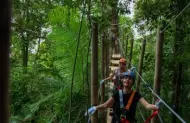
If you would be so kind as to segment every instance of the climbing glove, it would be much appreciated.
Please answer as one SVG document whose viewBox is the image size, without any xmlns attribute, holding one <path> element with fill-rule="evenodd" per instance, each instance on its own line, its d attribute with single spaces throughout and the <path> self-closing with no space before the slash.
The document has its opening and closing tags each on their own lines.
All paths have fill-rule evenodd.
<svg viewBox="0 0 190 123">
<path fill-rule="evenodd" d="M 101 86 L 104 82 L 104 80 L 101 80 L 100 83 Z"/>
<path fill-rule="evenodd" d="M 161 107 L 162 103 L 162 101 L 158 99 L 155 103 L 156 108 L 159 109 Z"/>
<path fill-rule="evenodd" d="M 137 68 L 133 67 L 129 70 L 133 71 Z"/>
<path fill-rule="evenodd" d="M 85 112 L 85 116 L 90 115 L 90 116 L 94 114 L 96 110 L 96 108 L 97 107 L 93 106 L 89 108 L 87 112 Z"/>
</svg>

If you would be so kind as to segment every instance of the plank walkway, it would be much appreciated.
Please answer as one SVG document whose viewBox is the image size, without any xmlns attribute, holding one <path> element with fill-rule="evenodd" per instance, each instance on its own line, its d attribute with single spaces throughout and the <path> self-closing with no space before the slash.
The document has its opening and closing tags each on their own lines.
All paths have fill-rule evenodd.
<svg viewBox="0 0 190 123">
<path fill-rule="evenodd" d="M 119 64 L 119 60 L 121 57 L 121 55 L 119 54 L 113 54 L 111 60 L 110 59 L 110 64 L 109 69 L 110 67 L 110 72 L 114 72 L 112 71 L 116 69 L 117 67 L 118 69 Z M 107 123 L 111 123 L 112 118 L 113 117 L 109 115 L 112 111 L 112 109 L 110 108 L 108 108 L 107 111 L 106 117 L 107 115 L 106 121 Z M 114 82 L 108 82 L 108 85 L 107 85 L 110 90 L 113 89 L 114 84 L 112 83 Z M 108 94 L 110 98 L 112 96 L 112 92 L 110 92 Z"/>
</svg>

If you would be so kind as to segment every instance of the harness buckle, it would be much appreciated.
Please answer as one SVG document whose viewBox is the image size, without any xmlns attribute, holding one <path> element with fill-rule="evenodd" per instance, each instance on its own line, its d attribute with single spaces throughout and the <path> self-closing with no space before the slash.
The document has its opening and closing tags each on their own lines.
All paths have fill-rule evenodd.
<svg viewBox="0 0 190 123">
<path fill-rule="evenodd" d="M 120 116 L 121 121 L 122 119 L 126 119 L 126 116 L 122 114 Z"/>
</svg>

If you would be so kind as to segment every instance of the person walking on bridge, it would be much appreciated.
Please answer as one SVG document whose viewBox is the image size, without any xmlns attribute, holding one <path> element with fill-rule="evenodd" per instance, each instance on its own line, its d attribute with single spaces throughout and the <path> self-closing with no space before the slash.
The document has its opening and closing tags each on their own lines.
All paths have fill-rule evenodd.
<svg viewBox="0 0 190 123">
<path fill-rule="evenodd" d="M 134 86 L 135 78 L 135 72 L 131 70 L 127 70 L 129 71 L 124 72 L 122 77 L 121 80 L 123 84 L 123 88 L 118 91 L 116 91 L 105 103 L 95 106 L 91 106 L 93 107 L 89 108 L 85 115 L 90 114 L 88 115 L 92 115 L 95 111 L 99 110 L 103 110 L 110 107 L 114 106 L 114 112 L 112 120 L 112 123 L 135 123 L 135 116 L 137 104 L 139 101 L 141 105 L 142 104 L 145 109 L 150 110 L 158 110 L 159 106 L 160 105 L 156 105 L 148 103 L 142 96 L 140 93 L 133 90 L 132 89 L 133 84 Z"/>
<path fill-rule="evenodd" d="M 109 80 L 113 80 L 114 84 L 114 90 L 113 88 L 114 91 L 118 89 L 121 89 L 122 85 L 121 79 L 122 73 L 123 73 L 127 70 L 126 65 L 126 59 L 125 58 L 121 58 L 119 61 L 119 67 L 114 70 L 110 75 L 110 76 L 100 81 L 100 85 L 102 85 L 105 81 Z"/>
</svg>

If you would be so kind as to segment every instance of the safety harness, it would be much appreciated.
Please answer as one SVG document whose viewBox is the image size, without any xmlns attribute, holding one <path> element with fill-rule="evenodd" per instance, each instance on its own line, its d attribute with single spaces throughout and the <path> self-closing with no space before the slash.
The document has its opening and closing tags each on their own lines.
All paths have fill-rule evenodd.
<svg viewBox="0 0 190 123">
<path fill-rule="evenodd" d="M 122 112 L 120 117 L 121 123 L 130 123 L 126 118 L 125 111 L 129 111 L 129 109 L 132 103 L 134 96 L 136 92 L 137 91 L 132 91 L 132 94 L 131 94 L 127 104 L 124 108 L 123 97 L 123 93 L 122 89 L 120 90 L 119 91 L 119 95 L 120 105 L 120 109 Z M 144 123 L 149 123 L 153 117 L 155 117 L 157 114 L 158 116 L 159 110 L 154 111 L 151 115 L 151 117 L 150 115 Z"/>
<path fill-rule="evenodd" d="M 119 95 L 120 105 L 120 109 L 122 112 L 120 116 L 121 123 L 130 123 L 126 118 L 125 111 L 129 111 L 129 109 L 132 103 L 134 96 L 136 92 L 137 91 L 132 91 L 132 94 L 131 94 L 127 104 L 124 108 L 123 97 L 123 91 L 121 90 L 119 90 Z"/>
</svg>

